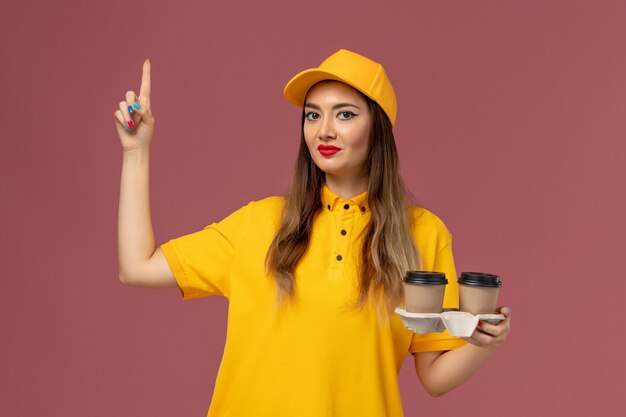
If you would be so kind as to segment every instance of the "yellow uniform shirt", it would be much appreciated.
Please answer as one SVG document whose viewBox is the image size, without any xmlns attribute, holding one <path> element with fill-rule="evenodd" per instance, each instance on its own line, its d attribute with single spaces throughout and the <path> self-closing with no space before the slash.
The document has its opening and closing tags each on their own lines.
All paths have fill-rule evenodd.
<svg viewBox="0 0 626 417">
<path fill-rule="evenodd" d="M 275 284 L 264 272 L 265 255 L 278 227 L 284 200 L 279 196 L 248 204 L 218 223 L 209 225 L 201 231 L 172 240 L 161 246 L 185 299 L 221 294 L 229 300 L 227 339 L 208 416 L 258 417 L 374 417 L 403 415 L 397 375 L 408 352 L 455 349 L 465 343 L 462 339 L 451 337 L 447 332 L 417 335 L 405 329 L 399 316 L 395 314 L 384 324 L 373 307 L 357 312 L 347 307 L 356 295 L 358 258 L 361 250 L 355 242 L 369 219 L 365 193 L 345 201 L 325 187 L 322 192 L 323 208 L 315 218 L 309 248 L 295 270 L 298 300 L 279 311 L 274 308 Z M 458 290 L 451 248 L 451 236 L 442 221 L 425 209 L 412 208 L 412 225 L 414 238 L 423 261 L 423 269 L 444 272 L 449 281 L 444 300 L 444 308 L 458 308 Z"/>
</svg>

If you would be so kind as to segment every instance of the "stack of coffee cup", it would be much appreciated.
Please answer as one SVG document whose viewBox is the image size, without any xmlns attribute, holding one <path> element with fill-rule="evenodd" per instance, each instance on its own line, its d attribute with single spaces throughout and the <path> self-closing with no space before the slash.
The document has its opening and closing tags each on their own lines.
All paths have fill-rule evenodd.
<svg viewBox="0 0 626 417">
<path fill-rule="evenodd" d="M 446 286 L 448 282 L 444 273 L 425 271 L 408 271 L 403 279 L 406 304 L 405 308 L 398 307 L 395 312 L 401 316 L 406 328 L 418 334 L 437 332 L 448 330 L 452 336 L 463 337 L 468 337 L 472 335 L 479 320 L 495 325 L 505 317 L 500 314 L 494 314 L 497 305 L 499 290 L 502 284 L 498 275 L 476 272 L 463 272 L 458 280 L 459 288 L 459 311 L 450 311 L 443 312 L 443 302 Z"/>
</svg>

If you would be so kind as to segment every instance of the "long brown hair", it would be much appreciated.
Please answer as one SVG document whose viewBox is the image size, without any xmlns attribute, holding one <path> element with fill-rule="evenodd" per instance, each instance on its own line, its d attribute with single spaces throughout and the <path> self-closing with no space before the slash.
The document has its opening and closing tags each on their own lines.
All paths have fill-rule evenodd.
<svg viewBox="0 0 626 417">
<path fill-rule="evenodd" d="M 360 309 L 369 301 L 374 301 L 381 312 L 389 312 L 403 301 L 404 293 L 401 279 L 407 270 L 420 269 L 421 260 L 412 238 L 411 233 L 406 191 L 400 176 L 398 156 L 391 124 L 387 116 L 377 103 L 357 91 L 367 101 L 372 119 L 372 123 L 366 167 L 368 176 L 367 201 L 371 216 L 362 236 L 361 262 L 359 266 L 358 294 L 353 306 Z M 325 173 L 316 166 L 308 150 L 302 127 L 300 144 L 292 184 L 285 201 L 280 228 L 271 244 L 266 257 L 266 268 L 277 284 L 277 303 L 280 305 L 296 296 L 294 270 L 307 249 L 315 217 L 322 206 L 320 193 L 325 182 Z M 305 115 L 303 111 L 302 124 L 304 128 Z"/>
</svg>

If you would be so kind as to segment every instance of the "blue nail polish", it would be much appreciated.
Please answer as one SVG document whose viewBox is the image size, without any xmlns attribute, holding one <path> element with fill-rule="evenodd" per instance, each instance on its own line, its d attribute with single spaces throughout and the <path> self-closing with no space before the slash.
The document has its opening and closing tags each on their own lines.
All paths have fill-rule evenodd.
<svg viewBox="0 0 626 417">
<path fill-rule="evenodd" d="M 124 126 L 126 131 L 130 133 L 132 130 L 129 126 L 126 125 Z"/>
<path fill-rule="evenodd" d="M 133 106 L 128 106 L 128 109 L 129 113 L 132 113 L 134 110 Z"/>
<path fill-rule="evenodd" d="M 135 102 L 134 101 L 133 105 L 136 109 L 140 109 L 141 107 L 139 103 Z"/>
</svg>

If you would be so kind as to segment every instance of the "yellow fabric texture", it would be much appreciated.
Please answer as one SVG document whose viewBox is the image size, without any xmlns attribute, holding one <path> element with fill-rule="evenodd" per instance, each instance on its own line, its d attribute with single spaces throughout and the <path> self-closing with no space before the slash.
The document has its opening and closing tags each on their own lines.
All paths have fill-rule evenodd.
<svg viewBox="0 0 626 417">
<path fill-rule="evenodd" d="M 272 197 L 246 205 L 220 222 L 207 226 L 201 231 L 172 240 L 161 246 L 185 299 L 214 295 L 224 295 L 229 301 L 227 338 L 208 416 L 334 417 L 343 416 L 375 417 L 403 415 L 397 375 L 408 352 L 448 350 L 462 346 L 466 341 L 450 336 L 447 332 L 418 335 L 405 329 L 399 316 L 395 314 L 386 322 L 380 320 L 374 307 L 358 312 L 348 307 L 356 295 L 359 234 L 370 219 L 365 193 L 345 201 L 325 187 L 322 193 L 323 208 L 316 217 L 309 247 L 295 271 L 297 299 L 282 309 L 274 308 L 275 284 L 264 272 L 265 255 L 278 227 L 284 201 L 282 197 Z M 444 308 L 458 308 L 458 289 L 451 248 L 451 236 L 442 221 L 424 208 L 412 208 L 411 213 L 414 238 L 423 260 L 423 269 L 444 272 L 449 281 L 445 292 Z"/>
</svg>

